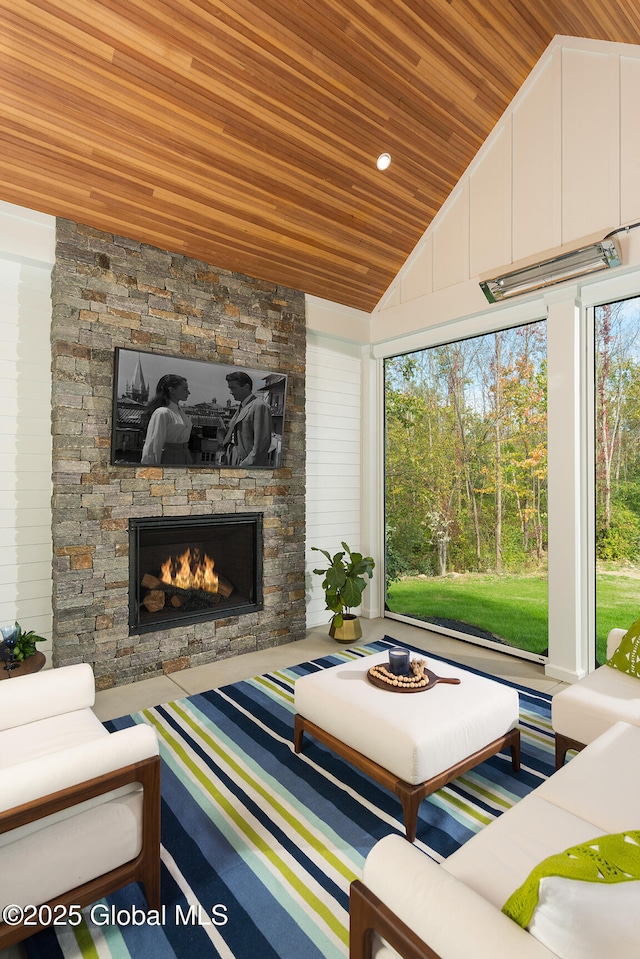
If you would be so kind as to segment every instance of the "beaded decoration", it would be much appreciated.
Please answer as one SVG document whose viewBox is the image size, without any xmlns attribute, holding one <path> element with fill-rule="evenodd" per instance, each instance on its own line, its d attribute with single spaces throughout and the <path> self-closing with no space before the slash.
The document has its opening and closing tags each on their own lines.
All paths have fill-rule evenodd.
<svg viewBox="0 0 640 959">
<path fill-rule="evenodd" d="M 397 675 L 392 673 L 386 665 L 382 664 L 374 666 L 369 669 L 369 674 L 391 686 L 402 688 L 415 689 L 427 686 L 429 682 L 429 678 L 425 673 L 426 661 L 423 659 L 415 659 L 410 661 L 410 667 L 411 675 Z"/>
</svg>

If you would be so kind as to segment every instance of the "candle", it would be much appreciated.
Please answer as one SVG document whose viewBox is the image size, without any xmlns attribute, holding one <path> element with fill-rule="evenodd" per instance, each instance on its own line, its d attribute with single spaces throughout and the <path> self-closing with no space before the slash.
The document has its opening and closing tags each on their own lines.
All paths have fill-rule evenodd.
<svg viewBox="0 0 640 959">
<path fill-rule="evenodd" d="M 401 648 L 393 648 L 389 650 L 389 670 L 395 675 L 403 675 L 409 673 L 410 654 L 408 650 Z"/>
</svg>

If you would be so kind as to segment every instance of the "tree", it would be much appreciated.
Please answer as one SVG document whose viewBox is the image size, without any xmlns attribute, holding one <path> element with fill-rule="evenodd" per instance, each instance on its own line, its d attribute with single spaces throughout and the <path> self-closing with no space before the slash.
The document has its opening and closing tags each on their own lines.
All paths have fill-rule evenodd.
<svg viewBox="0 0 640 959">
<path fill-rule="evenodd" d="M 595 440 L 596 450 L 595 488 L 596 498 L 596 553 L 598 558 L 613 561 L 633 560 L 638 556 L 638 540 L 635 530 L 640 518 L 640 367 L 638 353 L 638 341 L 640 326 L 640 298 L 635 298 L 599 306 L 595 312 L 595 372 L 596 418 Z"/>
<path fill-rule="evenodd" d="M 386 435 L 386 502 L 387 546 L 395 568 L 443 575 L 451 569 L 462 571 L 511 568 L 542 560 L 546 543 L 546 380 L 544 323 L 431 348 L 385 361 Z"/>
<path fill-rule="evenodd" d="M 596 370 L 597 434 L 596 475 L 597 501 L 600 508 L 601 526 L 605 535 L 611 528 L 612 464 L 619 444 L 625 380 L 624 371 L 625 348 L 621 304 L 605 304 L 598 312 L 598 322 L 596 326 Z"/>
<path fill-rule="evenodd" d="M 476 557 L 479 566 L 481 559 L 481 538 L 478 506 L 475 485 L 472 480 L 472 459 L 467 437 L 466 408 L 464 389 L 466 380 L 465 371 L 465 361 L 475 357 L 469 350 L 465 351 L 462 343 L 455 343 L 442 348 L 449 394 L 455 413 L 460 446 L 460 464 L 464 474 L 467 499 L 470 506 L 473 523 Z"/>
<path fill-rule="evenodd" d="M 510 425 L 508 448 L 509 475 L 508 490 L 515 500 L 520 524 L 523 550 L 526 556 L 530 551 L 530 543 L 533 538 L 538 563 L 542 560 L 546 530 L 546 503 L 547 459 L 546 429 L 547 423 L 546 378 L 546 338 L 544 325 L 533 324 L 515 330 L 515 352 L 504 377 L 504 401 Z"/>
</svg>

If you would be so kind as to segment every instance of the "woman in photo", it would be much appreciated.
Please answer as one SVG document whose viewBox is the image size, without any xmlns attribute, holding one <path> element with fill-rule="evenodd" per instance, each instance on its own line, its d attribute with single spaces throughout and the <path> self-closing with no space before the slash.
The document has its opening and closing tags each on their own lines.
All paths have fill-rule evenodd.
<svg viewBox="0 0 640 959">
<path fill-rule="evenodd" d="M 178 404 L 186 401 L 190 392 L 186 378 L 175 374 L 165 374 L 159 380 L 156 389 L 156 394 L 147 407 L 148 426 L 141 461 L 145 465 L 191 465 L 193 460 L 188 444 L 192 428 L 191 421 Z"/>
</svg>

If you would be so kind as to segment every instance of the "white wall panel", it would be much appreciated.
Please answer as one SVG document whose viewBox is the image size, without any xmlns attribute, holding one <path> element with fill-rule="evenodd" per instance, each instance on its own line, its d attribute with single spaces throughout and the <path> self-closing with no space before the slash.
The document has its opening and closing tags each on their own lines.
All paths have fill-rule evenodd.
<svg viewBox="0 0 640 959">
<path fill-rule="evenodd" d="M 340 541 L 346 541 L 353 550 L 361 547 L 361 406 L 361 360 L 359 351 L 327 341 L 321 343 L 309 342 L 307 352 L 306 397 L 307 461 L 306 521 L 307 533 L 306 568 L 307 594 L 307 626 L 328 624 L 330 614 L 326 611 L 320 577 L 311 572 L 315 567 L 323 565 L 324 557 L 312 551 L 313 545 L 328 550 L 331 554 L 340 549 Z"/>
<path fill-rule="evenodd" d="M 433 291 L 433 240 L 430 234 L 417 247 L 402 272 L 399 286 L 401 302 L 405 302 Z"/>
<path fill-rule="evenodd" d="M 435 227 L 433 233 L 433 288 L 437 290 L 452 286 L 465 280 L 469 274 L 469 184 L 468 179 L 462 182 L 459 190 L 449 203 L 446 214 Z"/>
<path fill-rule="evenodd" d="M 513 113 L 512 123 L 513 143 L 513 191 L 512 260 L 516 261 L 533 255 L 538 251 L 560 246 L 562 242 L 561 225 L 561 131 L 560 98 L 556 94 L 560 84 L 561 51 L 557 51 L 541 71 L 535 82 L 520 99 Z"/>
<path fill-rule="evenodd" d="M 620 219 L 622 223 L 628 223 L 640 219 L 640 123 L 638 122 L 640 98 L 640 59 L 624 57 L 620 58 L 621 78 L 620 134 L 621 150 L 621 200 Z"/>
<path fill-rule="evenodd" d="M 367 343 L 369 339 L 369 314 L 363 311 L 331 302 L 315 296 L 306 295 L 306 324 L 308 329 L 324 335 L 363 343 Z"/>
<path fill-rule="evenodd" d="M 329 394 L 325 392 L 324 396 L 326 403 L 321 412 L 311 413 L 309 414 L 313 422 L 321 424 L 331 420 L 332 426 L 326 426 L 338 432 L 347 431 L 354 428 L 359 429 L 359 412 L 344 402 L 345 398 L 354 395 L 346 393 L 342 399 L 334 393 Z"/>
<path fill-rule="evenodd" d="M 498 263 L 509 263 L 511 256 L 511 129 L 508 123 L 498 133 L 470 177 L 470 214 L 469 218 L 470 236 L 470 275 L 481 275 Z"/>
<path fill-rule="evenodd" d="M 15 262 L 28 262 L 51 267 L 55 260 L 55 237 L 54 218 L 49 215 L 26 209 L 4 201 L 0 201 L 0 252 Z M 28 297 L 29 290 L 25 289 L 21 291 Z"/>
<path fill-rule="evenodd" d="M 25 629 L 31 628 L 50 639 L 52 626 L 51 453 L 50 324 L 51 320 L 50 271 L 53 260 L 55 219 L 0 202 L 0 398 L 2 411 L 0 417 L 0 625 L 18 620 Z M 50 654 L 50 642 L 40 650 Z"/>
<path fill-rule="evenodd" d="M 563 244 L 577 240 L 596 231 L 613 229 L 619 222 L 619 144 L 620 140 L 619 79 L 619 57 L 590 51 L 565 49 L 563 53 L 562 92 L 562 182 Z"/>
</svg>

